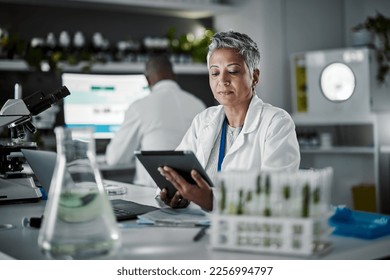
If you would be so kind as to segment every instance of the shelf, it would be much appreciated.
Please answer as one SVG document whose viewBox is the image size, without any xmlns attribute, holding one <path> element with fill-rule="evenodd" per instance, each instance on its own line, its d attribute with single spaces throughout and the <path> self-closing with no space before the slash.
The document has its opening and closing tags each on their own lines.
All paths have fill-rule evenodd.
<svg viewBox="0 0 390 280">
<path fill-rule="evenodd" d="M 380 148 L 380 153 L 385 154 L 390 154 L 390 146 L 386 145 L 382 146 Z"/>
<path fill-rule="evenodd" d="M 34 5 L 39 5 L 59 7 L 67 6 L 72 7 L 84 7 L 88 8 L 90 7 L 107 9 L 105 8 L 125 10 L 146 14 L 155 14 L 194 19 L 210 17 L 219 14 L 231 13 L 233 10 L 232 6 L 228 4 L 218 3 L 217 1 L 209 0 L 58 0 L 54 1 L 50 0 L 40 0 L 39 2 L 35 0 L 0 0 L 0 2 L 7 2 L 15 4 Z"/>
<path fill-rule="evenodd" d="M 29 71 L 29 68 L 27 64 L 24 60 L 0 60 L 0 71 Z"/>
<path fill-rule="evenodd" d="M 145 13 L 156 13 L 169 15 L 178 17 L 193 18 L 199 18 L 210 17 L 216 14 L 226 13 L 232 10 L 230 6 L 223 4 L 213 3 L 213 1 L 203 0 L 193 0 L 189 1 L 183 0 L 117 0 L 71 0 L 71 2 L 86 3 L 105 4 L 131 7 L 134 11 L 138 11 Z"/>
<path fill-rule="evenodd" d="M 349 147 L 341 147 L 321 148 L 300 148 L 300 152 L 303 154 L 374 154 L 376 150 L 372 147 L 347 146 Z"/>
<path fill-rule="evenodd" d="M 115 62 L 109 62 L 107 63 L 95 63 L 91 66 L 90 71 L 92 73 L 100 73 L 104 72 L 113 73 L 124 73 L 122 72 L 131 73 L 143 73 L 145 68 L 145 63 L 137 63 Z M 206 64 L 196 63 L 194 64 L 174 64 L 173 66 L 176 74 L 207 74 L 208 72 Z M 62 63 L 60 66 L 63 72 L 82 72 L 83 66 L 84 68 L 88 63 L 80 63 L 74 66 L 68 64 Z"/>
<path fill-rule="evenodd" d="M 375 121 L 375 115 L 373 114 L 359 115 L 357 111 L 356 115 L 352 114 L 340 115 L 341 114 L 329 115 L 312 115 L 305 113 L 296 113 L 291 115 L 296 125 L 316 126 L 320 125 L 322 126 L 345 125 L 352 125 L 373 124 Z"/>
<path fill-rule="evenodd" d="M 107 63 L 94 63 L 91 67 L 89 72 L 94 73 L 100 73 L 104 72 L 109 73 L 144 73 L 145 63 L 110 62 Z M 208 70 L 206 64 L 200 63 L 196 63 L 192 64 L 174 64 L 174 70 L 176 74 L 207 74 Z M 21 60 L 0 60 L 0 71 L 19 71 L 23 72 L 31 70 L 25 61 Z M 76 65 L 71 65 L 64 63 L 60 63 L 60 67 L 63 72 L 82 72 L 84 67 L 88 65 L 85 61 Z"/>
</svg>

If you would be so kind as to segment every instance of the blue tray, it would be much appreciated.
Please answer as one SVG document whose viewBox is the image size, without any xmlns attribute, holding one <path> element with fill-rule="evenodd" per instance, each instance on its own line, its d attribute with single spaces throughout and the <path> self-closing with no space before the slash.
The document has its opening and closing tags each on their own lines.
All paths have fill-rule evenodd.
<svg viewBox="0 0 390 280">
<path fill-rule="evenodd" d="M 346 207 L 342 207 L 338 206 L 340 207 L 336 207 L 335 212 L 328 220 L 329 225 L 334 228 L 333 234 L 346 236 L 350 236 L 367 239 L 373 239 L 390 234 L 390 216 L 379 214 L 352 210 Z"/>
</svg>

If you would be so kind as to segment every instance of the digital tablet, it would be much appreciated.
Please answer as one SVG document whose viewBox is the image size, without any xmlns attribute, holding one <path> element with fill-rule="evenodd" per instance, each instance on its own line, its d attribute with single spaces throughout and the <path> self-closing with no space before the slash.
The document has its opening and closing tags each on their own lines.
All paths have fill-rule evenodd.
<svg viewBox="0 0 390 280">
<path fill-rule="evenodd" d="M 212 187 L 212 182 L 192 151 L 168 151 L 135 151 L 136 156 L 146 169 L 152 178 L 160 189 L 167 188 L 169 197 L 172 197 L 176 191 L 175 187 L 167 180 L 162 176 L 158 170 L 158 167 L 167 166 L 175 169 L 184 179 L 190 183 L 195 184 L 195 183 L 190 174 L 191 170 L 195 169 L 207 182 Z"/>
</svg>

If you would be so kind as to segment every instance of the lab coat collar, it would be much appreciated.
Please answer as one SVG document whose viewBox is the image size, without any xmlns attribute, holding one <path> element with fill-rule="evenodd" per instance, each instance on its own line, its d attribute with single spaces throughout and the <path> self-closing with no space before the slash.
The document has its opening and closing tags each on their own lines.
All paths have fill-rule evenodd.
<svg viewBox="0 0 390 280">
<path fill-rule="evenodd" d="M 208 161 L 211 151 L 214 146 L 216 139 L 221 129 L 225 114 L 223 106 L 219 105 L 215 111 L 211 114 L 204 121 L 204 128 L 200 134 L 200 138 L 203 155 L 203 159 L 201 160 L 204 164 Z M 257 127 L 260 119 L 263 106 L 263 101 L 258 97 L 255 94 L 251 100 L 242 130 L 226 156 L 234 152 L 240 148 L 244 143 L 244 134 L 250 133 L 254 131 Z"/>
<path fill-rule="evenodd" d="M 264 102 L 256 95 L 254 95 L 251 100 L 248 109 L 245 119 L 243 129 L 242 127 L 242 132 L 249 133 L 255 130 L 259 121 L 260 116 L 263 109 Z M 205 127 L 211 126 L 214 130 L 218 126 L 222 126 L 222 123 L 225 116 L 225 113 L 223 109 L 223 106 L 219 105 L 217 110 L 206 119 L 205 120 Z"/>
<path fill-rule="evenodd" d="M 264 102 L 256 95 L 254 95 L 251 100 L 246 117 L 244 123 L 244 125 L 241 132 L 245 134 L 253 132 L 257 127 L 260 121 L 261 114 L 263 109 Z"/>
<path fill-rule="evenodd" d="M 236 139 L 226 155 L 225 154 L 225 158 L 232 154 L 244 145 L 245 139 L 244 135 L 252 132 L 257 128 L 260 121 L 261 112 L 263 107 L 263 103 L 261 99 L 254 95 L 251 100 L 245 119 L 244 125 L 241 132 Z"/>
<path fill-rule="evenodd" d="M 151 87 L 152 90 L 155 91 L 159 90 L 163 88 L 173 88 L 171 87 L 179 88 L 179 86 L 176 81 L 166 79 L 168 80 L 162 80 L 158 82 Z"/>
</svg>

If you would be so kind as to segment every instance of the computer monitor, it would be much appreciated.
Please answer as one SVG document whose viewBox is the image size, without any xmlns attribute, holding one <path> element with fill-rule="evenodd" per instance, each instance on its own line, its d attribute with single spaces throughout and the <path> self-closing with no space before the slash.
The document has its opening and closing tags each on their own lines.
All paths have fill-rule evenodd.
<svg viewBox="0 0 390 280">
<path fill-rule="evenodd" d="M 64 99 L 64 117 L 66 127 L 74 128 L 81 127 L 93 127 L 95 131 L 93 136 L 98 139 L 111 139 L 123 121 L 125 112 L 129 105 L 135 101 L 146 96 L 150 93 L 146 77 L 142 74 L 91 74 L 69 73 L 62 73 L 62 84 L 68 88 L 71 94 Z"/>
</svg>

